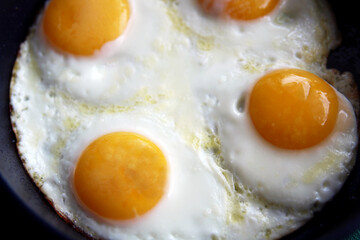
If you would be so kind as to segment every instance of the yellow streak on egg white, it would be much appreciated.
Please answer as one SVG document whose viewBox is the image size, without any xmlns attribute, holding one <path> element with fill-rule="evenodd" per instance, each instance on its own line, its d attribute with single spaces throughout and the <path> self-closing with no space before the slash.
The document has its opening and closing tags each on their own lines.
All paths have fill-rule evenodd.
<svg viewBox="0 0 360 240">
<path fill-rule="evenodd" d="M 171 51 L 172 50 L 172 46 L 171 46 L 170 42 L 163 41 L 162 39 L 156 39 L 153 44 L 153 46 L 158 52 L 162 53 L 166 53 Z"/>
<path fill-rule="evenodd" d="M 247 71 L 248 72 L 253 74 L 260 73 L 264 72 L 265 71 L 273 66 L 273 64 L 262 64 L 259 62 L 255 60 L 251 59 L 248 59 L 242 66 L 243 70 Z"/>
<path fill-rule="evenodd" d="M 273 229 L 266 229 L 265 231 L 265 235 L 266 239 L 270 239 L 271 238 L 272 230 Z"/>
<path fill-rule="evenodd" d="M 332 152 L 322 160 L 306 171 L 303 176 L 302 179 L 304 183 L 309 184 L 316 180 L 318 177 L 324 175 L 325 173 L 336 172 L 340 172 L 341 170 L 339 165 L 338 164 L 339 159 L 343 159 L 341 155 L 334 152 Z"/>
<path fill-rule="evenodd" d="M 309 46 L 305 45 L 302 48 L 301 57 L 305 62 L 306 63 L 309 65 L 316 63 L 319 63 L 324 61 L 324 49 L 314 48 L 316 47 L 310 48 Z"/>
<path fill-rule="evenodd" d="M 268 216 L 264 211 L 284 211 L 286 208 L 286 211 L 291 218 L 289 219 L 283 224 L 266 228 L 263 232 L 264 236 L 270 239 L 273 232 L 277 233 L 285 227 L 283 226 L 290 226 L 294 224 L 293 218 L 304 219 L 308 218 L 308 211 L 304 210 L 295 210 L 291 208 L 288 208 L 278 204 L 270 202 L 263 198 L 259 195 L 253 193 L 252 190 L 238 181 L 235 180 L 233 175 L 230 171 L 223 169 L 222 173 L 225 178 L 230 189 L 227 189 L 227 193 L 231 200 L 229 203 L 229 210 L 227 213 L 227 222 L 230 224 L 238 224 L 246 220 L 247 214 L 250 204 L 256 206 L 261 206 L 259 214 L 257 217 L 262 218 L 264 222 L 269 221 Z"/>
<path fill-rule="evenodd" d="M 196 32 L 184 22 L 183 18 L 182 18 L 174 7 L 174 5 L 178 2 L 175 0 L 162 0 L 170 6 L 167 9 L 167 14 L 172 22 L 174 26 L 175 29 L 190 37 L 191 36 L 196 38 L 196 45 L 199 50 L 204 51 L 209 51 L 213 49 L 215 45 L 214 40 L 214 38 L 209 36 L 203 36 L 200 34 Z"/>
<path fill-rule="evenodd" d="M 134 102 L 134 105 L 153 105 L 157 103 L 158 103 L 158 97 L 159 93 L 157 93 L 154 95 L 152 95 L 147 87 L 142 87 L 135 95 L 135 96 L 129 99 L 129 102 Z"/>
<path fill-rule="evenodd" d="M 295 16 L 294 12 L 288 11 L 284 11 L 282 12 L 281 12 L 275 17 L 273 22 L 278 25 L 285 25 L 290 24 L 293 20 L 294 22 Z"/>
<path fill-rule="evenodd" d="M 219 137 L 211 132 L 208 128 L 206 131 L 207 136 L 205 139 L 205 140 L 202 145 L 202 148 L 212 152 L 212 153 L 216 155 L 220 155 L 221 151 L 221 143 Z"/>
<path fill-rule="evenodd" d="M 229 206 L 229 210 L 227 214 L 227 219 L 228 223 L 238 223 L 244 221 L 246 216 L 247 208 L 247 202 L 240 199 L 239 195 L 243 196 L 244 195 L 248 198 L 256 197 L 250 193 L 246 186 L 239 186 L 238 182 L 234 180 L 232 173 L 225 169 L 221 167 L 223 160 L 221 153 L 221 144 L 218 136 L 213 133 L 210 129 L 206 129 L 201 136 L 197 136 L 193 135 L 192 143 L 195 149 L 204 149 L 210 152 L 213 156 L 214 161 L 220 169 L 221 173 L 225 180 L 225 186 L 227 194 L 231 201 L 228 202 Z"/>
<path fill-rule="evenodd" d="M 203 37 L 198 37 L 197 44 L 198 49 L 202 50 L 203 51 L 209 51 L 213 49 L 214 47 L 214 40 L 212 38 L 208 37 L 209 38 Z"/>
<path fill-rule="evenodd" d="M 265 235 L 266 239 L 271 240 L 269 239 L 273 239 L 272 234 L 273 232 L 277 232 L 282 229 L 283 229 L 284 226 L 282 225 L 278 225 L 278 226 L 271 228 L 266 229 L 265 231 Z M 294 221 L 292 220 L 288 220 L 290 221 L 287 221 L 286 225 L 290 226 L 293 225 Z"/>
<path fill-rule="evenodd" d="M 211 238 L 211 240 L 224 240 L 227 239 L 221 236 L 212 235 Z"/>
<path fill-rule="evenodd" d="M 44 183 L 44 176 L 43 176 L 36 172 L 33 172 L 31 175 L 32 178 L 35 183 L 38 187 L 42 187 L 42 186 Z"/>
<path fill-rule="evenodd" d="M 65 134 L 57 139 L 56 142 L 49 146 L 50 156 L 47 160 L 48 161 L 47 164 L 48 167 L 51 167 L 51 172 L 59 172 L 60 164 L 59 158 L 60 159 L 61 159 L 63 152 L 64 149 L 66 145 L 66 140 L 69 135 L 70 134 Z M 59 130 L 60 129 L 56 130 L 59 131 Z"/>
<path fill-rule="evenodd" d="M 220 142 L 217 136 L 216 136 L 209 131 L 211 130 L 205 129 L 200 132 L 190 134 L 189 138 L 188 138 L 190 143 L 191 142 L 193 147 L 197 150 L 204 149 L 212 152 L 215 153 L 220 151 Z"/>
<path fill-rule="evenodd" d="M 240 187 L 237 182 L 233 180 L 232 174 L 227 170 L 221 167 L 221 163 L 223 159 L 221 155 L 221 144 L 219 138 L 208 129 L 206 129 L 201 137 L 197 136 L 194 136 L 193 143 L 194 148 L 199 149 L 204 149 L 210 152 L 213 156 L 214 161 L 219 168 L 226 182 L 225 189 L 226 187 L 228 197 L 232 200 L 228 202 L 229 206 L 229 210 L 227 214 L 227 219 L 228 223 L 238 223 L 244 221 L 247 211 L 247 207 L 248 203 L 240 199 L 238 195 L 234 194 L 235 193 L 242 195 L 246 195 L 247 198 L 255 197 L 247 190 L 246 186 Z"/>
<path fill-rule="evenodd" d="M 244 207 L 244 203 L 239 202 L 241 201 L 235 199 L 235 201 L 233 201 L 231 205 L 230 212 L 231 213 L 228 217 L 228 221 L 232 223 L 239 223 L 245 220 L 246 212 L 246 207 Z"/>
<path fill-rule="evenodd" d="M 79 127 L 80 126 L 80 122 L 79 120 L 75 118 L 68 117 L 64 120 L 64 124 L 63 124 L 66 129 L 67 130 L 72 131 Z"/>
<path fill-rule="evenodd" d="M 54 157 L 54 159 L 58 159 L 60 158 L 62 154 L 62 150 L 63 150 L 66 144 L 66 141 L 62 138 L 58 139 L 51 147 L 50 150 L 52 154 Z"/>
<path fill-rule="evenodd" d="M 54 143 L 50 146 L 50 150 L 52 158 L 49 162 L 53 163 L 52 164 L 52 168 L 57 169 L 59 168 L 59 160 L 61 157 L 66 146 L 67 142 L 67 140 L 73 131 L 77 129 L 80 125 L 80 123 L 78 119 L 66 116 L 65 116 L 62 122 L 61 126 L 65 128 L 66 129 L 58 129 L 54 132 L 62 132 L 63 134 L 57 139 L 55 143 Z"/>
<path fill-rule="evenodd" d="M 210 151 L 217 166 L 218 166 L 225 181 L 225 187 L 227 194 L 231 201 L 228 201 L 229 207 L 227 214 L 227 223 L 239 223 L 244 221 L 247 211 L 248 202 L 243 200 L 238 196 L 245 196 L 247 199 L 255 197 L 249 190 L 246 186 L 239 186 L 238 182 L 234 180 L 232 173 L 224 168 L 221 167 L 223 160 L 221 153 L 221 144 L 219 138 L 208 129 L 207 130 L 203 138 L 199 142 L 201 148 Z"/>
<path fill-rule="evenodd" d="M 41 76 L 41 71 L 37 61 L 35 58 L 35 54 L 33 47 L 28 43 L 32 41 L 29 39 L 33 38 L 35 33 L 31 33 L 26 41 L 27 47 L 28 47 L 28 51 L 23 51 L 21 52 L 27 54 L 27 59 L 29 59 L 29 67 L 30 71 L 32 74 L 31 79 L 38 79 L 38 76 Z"/>
<path fill-rule="evenodd" d="M 241 188 L 240 192 L 236 191 L 238 185 L 236 181 L 234 181 L 234 178 L 231 172 L 227 170 L 223 169 L 222 174 L 224 177 L 226 181 L 227 185 L 226 189 L 228 197 L 232 200 L 228 202 L 229 206 L 229 210 L 227 213 L 227 222 L 230 223 L 237 223 L 241 222 L 245 219 L 247 202 L 243 202 L 240 198 L 240 196 L 243 196 L 244 192 Z"/>
<path fill-rule="evenodd" d="M 59 95 L 62 100 L 64 100 L 67 106 L 76 106 L 80 113 L 88 115 L 98 113 L 115 113 L 128 112 L 133 110 L 137 107 L 143 106 L 154 105 L 158 103 L 158 99 L 162 99 L 165 95 L 160 93 L 154 94 L 150 94 L 148 89 L 145 87 L 139 90 L 132 98 L 130 98 L 122 105 L 113 104 L 109 105 L 100 105 L 100 106 L 89 104 L 91 103 L 79 102 L 78 100 L 74 100 L 65 92 L 60 92 Z"/>
<path fill-rule="evenodd" d="M 151 56 L 147 56 L 145 57 L 141 56 L 137 57 L 137 60 L 142 62 L 145 66 L 150 67 L 150 68 L 156 66 L 157 63 L 159 62 L 157 56 L 153 55 L 149 55 Z"/>
<path fill-rule="evenodd" d="M 255 200 L 256 196 L 251 193 L 247 187 L 242 185 L 240 186 L 238 182 L 234 181 L 234 177 L 231 172 L 222 167 L 223 159 L 221 152 L 221 144 L 219 139 L 217 135 L 211 132 L 211 130 L 207 129 L 200 138 L 194 136 L 193 143 L 195 148 L 204 149 L 210 151 L 216 164 L 220 167 L 221 173 L 225 180 L 225 186 L 227 194 L 231 201 L 228 202 L 229 206 L 229 210 L 227 214 L 227 223 L 239 223 L 244 221 L 247 211 L 247 207 L 248 203 L 242 200 L 243 198 Z"/>
</svg>

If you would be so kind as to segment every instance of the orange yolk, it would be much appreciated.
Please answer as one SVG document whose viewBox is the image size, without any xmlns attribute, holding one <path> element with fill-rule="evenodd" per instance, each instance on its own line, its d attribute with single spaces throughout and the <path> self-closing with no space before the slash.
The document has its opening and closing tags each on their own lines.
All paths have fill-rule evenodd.
<svg viewBox="0 0 360 240">
<path fill-rule="evenodd" d="M 302 149 L 314 146 L 324 140 L 332 131 L 336 123 L 339 105 L 337 95 L 333 88 L 321 78 L 311 73 L 297 69 L 284 69 L 271 72 L 258 80 L 251 93 L 249 103 L 249 113 L 252 121 L 259 134 L 266 140 L 272 144 L 281 148 L 290 149 Z"/>
<path fill-rule="evenodd" d="M 42 22 L 44 34 L 51 44 L 63 51 L 72 54 L 86 56 L 92 55 L 95 51 L 100 49 L 106 43 L 119 37 L 125 29 L 129 20 L 130 8 L 127 0 L 52 0 L 48 5 L 45 11 Z"/>
<path fill-rule="evenodd" d="M 250 20 L 262 17 L 270 13 L 278 4 L 280 0 L 197 0 L 200 4 L 205 10 L 205 11 L 221 15 L 225 15 L 235 20 Z"/>
<path fill-rule="evenodd" d="M 161 150 L 152 142 L 148 139 L 135 133 L 121 132 L 115 132 L 103 136 L 97 139 L 86 148 L 79 159 L 76 166 L 73 177 L 74 188 L 77 196 L 82 204 L 98 215 L 104 218 L 114 220 L 129 220 L 145 214 L 157 204 L 164 194 L 166 190 L 168 169 L 166 160 Z"/>
</svg>

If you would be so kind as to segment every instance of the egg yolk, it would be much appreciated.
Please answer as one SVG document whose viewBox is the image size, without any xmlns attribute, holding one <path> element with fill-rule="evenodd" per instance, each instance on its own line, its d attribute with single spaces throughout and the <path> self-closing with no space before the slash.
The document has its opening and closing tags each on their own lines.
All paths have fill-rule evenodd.
<svg viewBox="0 0 360 240">
<path fill-rule="evenodd" d="M 159 201 L 165 193 L 167 182 L 167 175 L 168 171 L 167 162 L 161 150 L 152 142 L 148 139 L 135 133 L 121 132 L 115 132 L 103 136 L 97 139 L 88 146 L 83 152 L 77 163 L 76 167 L 74 171 L 73 180 L 75 192 L 81 203 L 97 215 L 110 220 L 129 220 L 135 218 L 144 214 L 153 208 Z"/>
<path fill-rule="evenodd" d="M 286 149 L 302 149 L 314 146 L 324 140 L 332 131 L 336 123 L 338 111 L 338 98 L 336 93 L 332 87 L 322 79 L 315 75 L 309 72 L 297 69 L 283 69 L 276 70 L 262 77 L 255 85 L 251 93 L 249 101 L 249 113 L 252 121 L 256 129 L 263 138 L 275 146 Z"/>
<path fill-rule="evenodd" d="M 43 20 L 43 30 L 46 37 L 50 43 L 61 50 L 71 54 L 86 56 L 92 55 L 95 51 L 100 49 L 104 44 L 117 38 L 122 34 L 126 27 L 129 19 L 130 12 L 129 4 L 127 0 L 52 0 L 48 5 L 44 13 Z"/>
<path fill-rule="evenodd" d="M 227 16 L 235 20 L 250 20 L 262 17 L 270 13 L 278 4 L 280 0 L 197 0 L 200 4 L 205 10 L 205 11 L 213 13 Z"/>
</svg>

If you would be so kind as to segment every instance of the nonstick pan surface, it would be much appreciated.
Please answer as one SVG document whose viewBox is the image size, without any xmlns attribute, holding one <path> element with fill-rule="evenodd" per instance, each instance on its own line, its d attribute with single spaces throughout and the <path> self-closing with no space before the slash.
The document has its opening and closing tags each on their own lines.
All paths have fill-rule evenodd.
<svg viewBox="0 0 360 240">
<path fill-rule="evenodd" d="M 9 117 L 9 84 L 13 66 L 20 44 L 25 38 L 39 11 L 44 4 L 45 0 L 1 0 L 0 5 L 0 123 L 0 206 L 2 214 L 1 236 L 11 239 L 31 238 L 40 240 L 44 239 L 59 240 L 67 239 L 72 240 L 86 239 L 59 217 L 33 183 L 22 166 L 17 153 L 14 135 L 11 128 Z M 360 160 L 358 159 L 354 169 L 340 192 L 319 212 L 315 214 L 314 218 L 300 229 L 284 238 L 284 240 L 305 240 L 317 239 L 321 240 L 338 239 L 346 239 L 351 240 L 360 239 Z M 328 60 L 328 67 L 337 69 L 342 72 L 349 71 L 354 75 L 356 82 L 360 85 L 360 15 L 353 1 L 329 0 L 335 14 L 339 28 L 343 38 L 342 45 L 331 53 Z"/>
</svg>

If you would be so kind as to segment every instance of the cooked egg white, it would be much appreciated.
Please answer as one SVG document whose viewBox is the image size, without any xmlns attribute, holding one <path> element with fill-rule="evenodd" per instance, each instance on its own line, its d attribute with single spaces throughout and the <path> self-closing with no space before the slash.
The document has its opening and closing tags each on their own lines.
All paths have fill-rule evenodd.
<svg viewBox="0 0 360 240">
<path fill-rule="evenodd" d="M 151 0 L 145 1 L 129 0 L 130 18 L 125 30 L 116 40 L 108 42 L 91 56 L 79 56 L 63 52 L 51 45 L 42 29 L 42 13 L 22 46 L 15 65 L 11 88 L 12 121 L 18 140 L 18 148 L 27 170 L 41 190 L 59 213 L 81 231 L 96 239 L 276 239 L 300 227 L 327 201 L 339 190 L 352 166 L 357 140 L 356 122 L 352 104 L 341 94 L 348 90 L 340 87 L 336 93 L 339 100 L 338 118 L 332 134 L 320 144 L 308 149 L 298 150 L 285 150 L 269 144 L 255 131 L 248 113 L 248 99 L 255 82 L 271 70 L 286 68 L 302 69 L 313 73 L 339 86 L 342 81 L 349 80 L 347 76 L 326 69 L 326 56 L 340 42 L 331 14 L 325 1 L 310 1 L 282 0 L 277 7 L 266 16 L 250 21 L 236 20 L 208 14 L 194 0 Z M 169 167 L 167 187 L 164 195 L 154 208 L 145 214 L 127 221 L 114 221 L 97 216 L 79 201 L 73 185 L 73 173 L 80 155 L 91 142 L 103 135 L 119 131 L 136 133 L 146 137 L 162 150 Z M 358 99 L 351 99 L 354 104 Z"/>
<path fill-rule="evenodd" d="M 336 125 L 331 135 L 323 142 L 312 148 L 296 151 L 278 148 L 270 144 L 261 137 L 253 126 L 247 112 L 247 104 L 244 110 L 239 109 L 236 101 L 220 101 L 214 111 L 217 121 L 216 125 L 218 129 L 223 148 L 225 163 L 229 168 L 233 169 L 240 182 L 249 187 L 271 202 L 294 208 L 303 208 L 308 209 L 312 206 L 323 203 L 330 199 L 339 188 L 352 166 L 352 155 L 357 143 L 356 119 L 350 103 L 339 93 L 340 105 Z M 242 138 L 243 134 L 247 135 L 246 139 Z"/>
<path fill-rule="evenodd" d="M 78 228 L 96 238 L 118 238 L 135 239 L 144 236 L 152 236 L 159 239 L 168 239 L 174 236 L 185 239 L 195 236 L 195 238 L 209 238 L 213 235 L 223 235 L 223 227 L 226 221 L 228 196 L 224 187 L 225 182 L 219 174 L 214 175 L 214 171 L 220 172 L 220 168 L 213 163 L 209 154 L 194 149 L 193 139 L 197 139 L 198 144 L 204 141 L 202 136 L 207 137 L 205 129 L 200 127 L 190 134 L 189 129 L 182 131 L 183 127 L 168 113 L 164 112 L 167 108 L 153 101 L 145 92 L 139 95 L 129 106 L 115 105 L 99 108 L 71 99 L 60 91 L 42 88 L 37 72 L 32 66 L 24 63 L 29 60 L 27 44 L 23 44 L 22 49 L 22 56 L 18 63 L 20 67 L 13 87 L 13 104 L 17 114 L 12 116 L 16 119 L 16 133 L 23 133 L 19 145 L 19 151 L 23 153 L 26 168 L 32 176 L 37 176 L 35 181 L 59 212 L 71 220 Z M 71 175 L 80 154 L 90 142 L 102 135 L 117 131 L 134 132 L 145 136 L 153 141 L 163 151 L 169 166 L 169 178 L 168 189 L 158 205 L 148 213 L 142 217 L 126 223 L 107 221 L 95 217 L 77 202 L 71 186 Z M 194 115 L 185 116 L 181 123 L 187 124 Z M 24 76 L 32 78 L 32 80 L 23 83 Z M 193 107 L 186 105 L 189 110 Z M 201 219 L 201 225 L 197 222 Z"/>
</svg>

